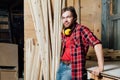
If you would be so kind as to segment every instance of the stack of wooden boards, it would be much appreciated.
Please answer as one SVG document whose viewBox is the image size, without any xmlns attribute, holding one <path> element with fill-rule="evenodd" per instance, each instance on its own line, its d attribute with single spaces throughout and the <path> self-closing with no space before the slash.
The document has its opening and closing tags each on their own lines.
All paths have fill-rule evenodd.
<svg viewBox="0 0 120 80">
<path fill-rule="evenodd" d="M 9 18 L 9 12 L 5 10 L 0 10 L 0 42 L 7 42 L 11 43 L 12 41 L 12 35 L 10 23 Z"/>
<path fill-rule="evenodd" d="M 18 46 L 15 44 L 4 43 L 0 43 L 0 80 L 18 80 Z"/>
<path fill-rule="evenodd" d="M 120 50 L 116 50 L 110 49 L 105 48 L 104 50 L 103 48 L 104 57 L 105 61 L 114 60 L 120 60 Z M 94 51 L 87 54 L 87 60 L 96 60 L 96 56 Z"/>
</svg>

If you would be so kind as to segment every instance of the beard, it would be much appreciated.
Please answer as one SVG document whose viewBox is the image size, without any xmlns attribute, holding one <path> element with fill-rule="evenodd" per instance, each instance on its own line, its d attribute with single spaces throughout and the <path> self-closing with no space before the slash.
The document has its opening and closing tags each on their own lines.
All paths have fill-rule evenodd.
<svg viewBox="0 0 120 80">
<path fill-rule="evenodd" d="M 75 26 L 75 22 L 74 22 L 70 24 L 68 23 L 66 23 L 63 25 L 64 29 L 69 29 L 67 28 L 71 29 Z"/>
<path fill-rule="evenodd" d="M 73 23 L 66 22 L 63 24 L 65 28 L 67 28 L 71 26 L 72 26 Z"/>
</svg>

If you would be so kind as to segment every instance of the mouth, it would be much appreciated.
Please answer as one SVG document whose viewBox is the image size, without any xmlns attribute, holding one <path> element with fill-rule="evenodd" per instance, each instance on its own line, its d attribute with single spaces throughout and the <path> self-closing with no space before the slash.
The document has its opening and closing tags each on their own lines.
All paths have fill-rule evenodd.
<svg viewBox="0 0 120 80">
<path fill-rule="evenodd" d="M 66 26 L 70 24 L 67 22 L 64 23 L 65 27 Z"/>
</svg>

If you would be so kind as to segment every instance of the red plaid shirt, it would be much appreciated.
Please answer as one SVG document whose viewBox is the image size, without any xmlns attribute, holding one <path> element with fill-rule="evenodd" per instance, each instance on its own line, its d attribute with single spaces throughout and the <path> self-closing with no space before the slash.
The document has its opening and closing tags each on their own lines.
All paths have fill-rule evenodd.
<svg viewBox="0 0 120 80">
<path fill-rule="evenodd" d="M 72 80 L 84 80 L 83 77 L 85 69 L 86 71 L 85 67 L 86 59 L 86 55 L 88 51 L 89 45 L 93 46 L 94 48 L 94 45 L 101 43 L 100 40 L 98 40 L 90 30 L 86 27 L 82 25 L 76 23 L 76 26 L 71 35 L 70 42 L 71 43 L 70 46 L 71 64 L 72 70 Z M 63 33 L 62 36 L 62 52 L 61 57 L 64 52 L 65 48 L 66 38 L 64 37 L 66 37 Z"/>
</svg>

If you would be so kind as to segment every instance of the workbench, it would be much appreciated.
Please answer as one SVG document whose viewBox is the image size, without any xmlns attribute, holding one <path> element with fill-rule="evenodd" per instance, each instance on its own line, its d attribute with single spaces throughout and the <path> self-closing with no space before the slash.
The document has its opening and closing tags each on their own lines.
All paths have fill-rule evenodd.
<svg viewBox="0 0 120 80">
<path fill-rule="evenodd" d="M 120 80 L 120 61 L 105 61 L 104 66 L 104 70 L 101 74 L 101 76 L 99 76 L 99 77 L 92 74 L 91 75 L 91 71 L 97 67 L 97 61 L 92 61 L 88 60 L 86 65 L 88 72 L 88 77 L 89 79 L 98 80 Z"/>
</svg>

